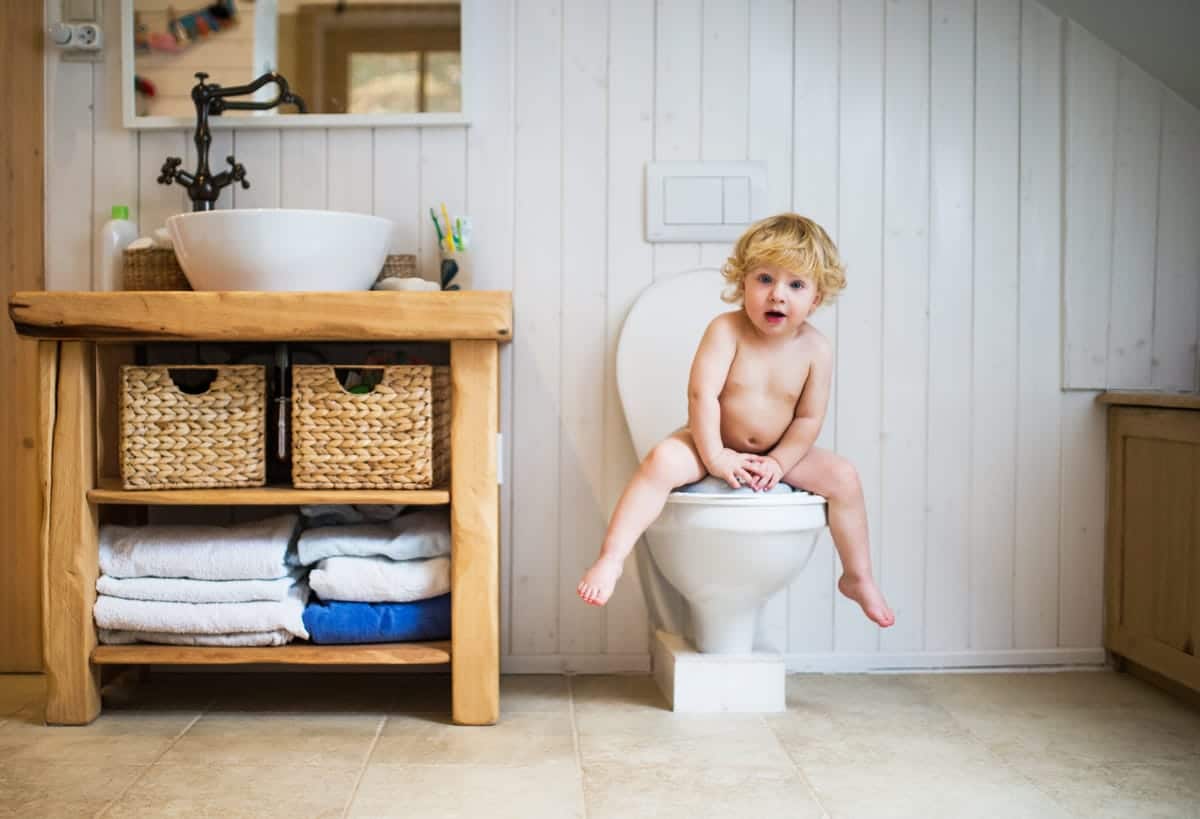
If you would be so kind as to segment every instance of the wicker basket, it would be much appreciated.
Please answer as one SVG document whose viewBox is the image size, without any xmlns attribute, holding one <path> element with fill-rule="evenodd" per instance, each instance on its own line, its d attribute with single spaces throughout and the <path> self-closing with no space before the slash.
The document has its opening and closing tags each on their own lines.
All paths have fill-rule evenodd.
<svg viewBox="0 0 1200 819">
<path fill-rule="evenodd" d="M 382 371 L 381 381 L 367 394 L 348 393 L 338 381 L 334 366 L 296 365 L 292 367 L 292 481 L 296 488 L 426 489 L 445 485 L 449 475 L 449 407 L 450 381 L 448 368 L 420 365 L 371 366 L 335 368 Z"/>
<path fill-rule="evenodd" d="M 257 365 L 233 366 L 122 366 L 121 371 L 120 416 L 120 469 L 125 489 L 198 488 L 257 486 L 265 484 L 265 423 L 266 409 L 265 368 Z M 174 381 L 171 372 L 189 370 L 215 370 L 217 375 L 204 393 L 186 394 Z"/>
<path fill-rule="evenodd" d="M 377 277 L 377 281 L 394 277 L 407 278 L 416 276 L 416 256 L 409 254 L 389 254 L 386 258 L 384 265 Z"/>
<path fill-rule="evenodd" d="M 179 264 L 173 249 L 153 247 L 135 250 L 126 249 L 123 253 L 122 284 L 124 290 L 193 290 Z"/>
</svg>

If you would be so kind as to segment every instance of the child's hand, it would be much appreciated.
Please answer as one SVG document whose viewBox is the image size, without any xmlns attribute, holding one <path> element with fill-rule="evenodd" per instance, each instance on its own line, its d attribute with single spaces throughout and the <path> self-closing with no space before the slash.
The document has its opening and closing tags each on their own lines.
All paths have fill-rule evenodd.
<svg viewBox="0 0 1200 819">
<path fill-rule="evenodd" d="M 739 488 L 743 486 L 750 486 L 755 478 L 758 456 L 741 453 L 725 448 L 720 451 L 709 466 L 709 473 L 727 482 L 731 488 Z"/>
<path fill-rule="evenodd" d="M 772 456 L 757 456 L 752 469 L 754 476 L 750 486 L 756 491 L 768 491 L 774 488 L 783 477 L 783 471 L 781 466 Z"/>
</svg>

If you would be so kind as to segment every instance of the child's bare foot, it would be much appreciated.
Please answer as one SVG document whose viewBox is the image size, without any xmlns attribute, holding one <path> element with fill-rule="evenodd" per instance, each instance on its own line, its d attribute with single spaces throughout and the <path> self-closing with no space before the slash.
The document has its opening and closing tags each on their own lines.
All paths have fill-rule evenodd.
<svg viewBox="0 0 1200 819">
<path fill-rule="evenodd" d="M 880 626 L 885 628 L 893 625 L 895 621 L 894 615 L 874 581 L 870 576 L 853 576 L 847 573 L 842 575 L 837 584 L 839 591 L 844 595 L 859 604 L 868 618 Z"/>
<path fill-rule="evenodd" d="M 601 556 L 586 573 L 577 587 L 577 592 L 584 601 L 592 605 L 603 606 L 609 599 L 622 572 L 622 562 Z"/>
</svg>

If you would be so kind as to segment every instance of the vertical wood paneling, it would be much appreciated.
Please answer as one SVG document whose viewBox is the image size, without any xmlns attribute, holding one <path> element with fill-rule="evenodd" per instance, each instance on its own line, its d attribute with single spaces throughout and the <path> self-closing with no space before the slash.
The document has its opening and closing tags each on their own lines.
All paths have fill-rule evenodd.
<svg viewBox="0 0 1200 819">
<path fill-rule="evenodd" d="M 562 270 L 571 280 L 561 291 L 562 348 L 559 482 L 560 486 L 559 544 L 560 570 L 557 586 L 560 596 L 559 650 L 563 653 L 601 654 L 607 649 L 604 610 L 585 604 L 574 591 L 577 583 L 596 557 L 605 532 L 607 512 L 603 507 L 605 348 L 596 341 L 605 336 L 606 312 L 596 308 L 606 300 L 606 245 L 608 204 L 604 194 L 607 170 L 607 4 L 583 0 L 564 0 L 563 21 Z"/>
<path fill-rule="evenodd" d="M 328 178 L 327 130 L 292 130 L 280 132 L 280 207 L 300 209 L 323 209 L 327 206 Z"/>
<path fill-rule="evenodd" d="M 1095 647 L 1101 645 L 1103 620 L 1103 553 L 1104 549 L 1106 457 L 1106 418 L 1104 408 L 1095 403 L 1095 393 L 1081 391 L 1062 393 L 1062 469 L 1060 482 L 1059 620 L 1058 647 Z"/>
<path fill-rule="evenodd" d="M 866 484 L 877 574 L 899 615 L 896 628 L 880 633 L 832 588 L 838 569 L 827 532 L 807 570 L 768 607 L 768 636 L 795 652 L 904 652 L 1098 646 L 1102 510 L 1103 416 L 1088 393 L 1060 393 L 1065 386 L 1193 386 L 1200 287 L 1198 113 L 1083 31 L 1029 0 L 980 0 L 950 0 L 618 0 L 594 5 L 575 0 L 469 0 L 471 127 L 216 132 L 212 156 L 215 171 L 234 148 L 253 185 L 222 194 L 221 206 L 333 208 L 377 213 L 397 221 L 393 251 L 419 253 L 423 275 L 435 277 L 438 257 L 427 208 L 440 202 L 475 219 L 475 244 L 462 283 L 515 291 L 516 337 L 500 359 L 508 480 L 502 491 L 502 644 L 505 654 L 627 658 L 646 654 L 646 616 L 636 573 L 629 570 L 604 611 L 577 605 L 572 590 L 635 463 L 611 370 L 620 326 L 637 294 L 655 278 L 723 261 L 728 243 L 648 245 L 644 240 L 644 165 L 649 159 L 766 159 L 771 212 L 792 208 L 825 225 L 844 253 L 850 285 L 839 307 L 819 310 L 813 322 L 835 342 L 838 360 L 830 411 L 818 442 L 851 458 Z M 167 154 L 195 160 L 184 132 L 126 132 L 117 123 L 115 52 L 104 64 L 66 64 L 47 56 L 47 261 L 50 287 L 88 287 L 95 226 L 124 195 L 146 233 L 188 206 L 182 189 L 154 182 Z"/>
<path fill-rule="evenodd" d="M 157 229 L 165 226 L 166 219 L 170 216 L 190 210 L 190 201 L 183 186 L 177 182 L 167 185 L 156 182 L 162 167 L 167 157 L 178 157 L 186 161 L 188 136 L 182 131 L 155 131 L 141 134 L 139 138 L 138 181 L 138 227 L 143 235 L 150 235 Z"/>
<path fill-rule="evenodd" d="M 820 223 L 835 242 L 839 242 L 839 88 L 838 47 L 840 31 L 840 0 L 797 0 L 794 13 L 793 158 L 792 209 Z M 826 529 L 820 536 L 810 563 L 789 587 L 789 651 L 830 651 L 833 647 L 833 621 L 835 561 L 832 539 Z M 835 374 L 825 420 L 815 445 L 836 450 L 838 382 Z M 836 305 L 823 306 L 813 315 L 812 323 L 833 342 L 837 353 L 837 309 Z"/>
<path fill-rule="evenodd" d="M 350 129 L 331 129 L 328 133 L 328 192 L 327 205 L 329 209 L 369 214 L 373 212 L 374 200 L 373 136 L 370 128 L 354 128 Z"/>
<path fill-rule="evenodd" d="M 1019 310 L 1017 424 L 1017 471 L 1013 599 L 1014 646 L 1026 648 L 1053 648 L 1057 643 L 1059 477 L 1060 472 L 1061 358 L 1055 354 L 1061 333 L 1061 297 L 1057 281 L 1061 265 L 1062 158 L 1061 153 L 1061 20 L 1031 0 L 1023 0 L 1021 15 L 1021 64 L 1019 258 Z"/>
<path fill-rule="evenodd" d="M 748 126 L 748 102 L 750 86 L 750 56 L 753 50 L 750 41 L 750 0 L 703 0 L 703 34 L 701 64 L 701 160 L 741 160 L 747 158 Z M 719 269 L 729 255 L 729 241 L 704 243 L 700 244 L 700 265 Z"/>
<path fill-rule="evenodd" d="M 478 289 L 513 290 L 513 104 L 514 14 L 513 3 L 484 0 L 464 0 L 464 48 L 469 57 L 464 66 L 464 82 L 468 89 L 472 125 L 467 134 L 467 210 L 473 221 L 472 241 L 463 286 Z M 503 440 L 500 504 L 501 550 L 501 653 L 511 653 L 511 622 L 512 480 L 507 471 L 512 457 L 513 425 L 512 345 L 502 345 L 500 353 L 501 406 L 500 421 Z M 418 210 L 414 227 L 428 219 Z M 412 131 L 396 130 L 397 138 Z M 379 202 L 380 185 L 377 181 L 376 196 Z M 381 133 L 376 131 L 376 151 Z"/>
<path fill-rule="evenodd" d="M 654 72 L 655 31 L 653 6 L 640 0 L 611 0 L 609 27 L 608 110 L 607 246 L 605 410 L 604 414 L 605 512 L 609 516 L 637 463 L 616 386 L 615 363 L 621 325 L 638 294 L 653 281 L 653 247 L 644 241 L 643 209 L 629 204 L 644 201 L 644 164 L 654 157 L 654 86 L 644 80 Z M 631 561 L 606 609 L 606 649 L 611 654 L 638 654 L 647 652 L 647 617 L 639 576 Z"/>
<path fill-rule="evenodd" d="M 373 201 L 372 212 L 376 215 L 393 220 L 395 224 L 389 252 L 416 255 L 420 244 L 419 236 L 434 229 L 428 214 L 429 203 L 422 207 L 420 197 L 420 132 L 415 129 L 375 129 L 373 144 Z"/>
<path fill-rule="evenodd" d="M 884 6 L 882 0 L 841 0 L 839 186 L 839 246 L 847 266 L 848 285 L 839 302 L 836 376 L 839 384 L 837 408 L 838 452 L 856 465 L 865 495 L 870 528 L 872 564 L 879 566 L 881 552 L 880 519 L 882 481 L 880 463 L 882 364 L 882 268 L 883 80 Z M 834 600 L 835 649 L 845 651 L 876 651 L 879 628 L 867 619 L 858 605 L 839 594 Z"/>
<path fill-rule="evenodd" d="M 234 187 L 232 199 L 235 207 L 243 209 L 258 208 L 275 208 L 280 206 L 281 196 L 280 184 L 281 138 L 279 131 L 263 130 L 244 130 L 235 132 L 234 150 L 237 161 L 245 166 L 250 187 L 244 190 L 240 185 Z"/>
<path fill-rule="evenodd" d="M 47 59 L 45 81 L 45 112 L 47 127 L 45 160 L 48 173 L 45 194 L 45 287 L 51 290 L 89 289 L 91 283 L 92 245 L 93 230 L 91 196 L 80 196 L 81 187 L 90 186 L 93 174 L 93 125 L 90 107 L 92 102 L 92 64 L 68 63 Z M 58 19 L 56 8 L 52 19 Z"/>
<path fill-rule="evenodd" d="M 885 45 L 886 63 L 884 201 L 882 398 L 880 560 L 876 575 L 897 617 L 895 625 L 881 633 L 881 648 L 890 651 L 919 651 L 923 641 L 924 562 L 926 491 L 926 408 L 928 381 L 929 225 L 929 6 L 927 0 L 892 0 L 887 6 Z"/>
<path fill-rule="evenodd" d="M 703 0 L 657 0 L 656 33 L 655 97 L 655 160 L 699 160 L 701 152 L 701 113 L 703 33 Z M 700 245 L 693 243 L 661 243 L 653 245 L 655 279 L 698 267 L 700 263 Z"/>
<path fill-rule="evenodd" d="M 1151 383 L 1154 313 L 1153 272 L 1155 265 L 1162 107 L 1162 87 L 1128 60 L 1120 59 L 1115 148 L 1115 177 L 1113 258 L 1107 362 L 1107 385 L 1121 388 L 1149 387 Z"/>
<path fill-rule="evenodd" d="M 792 165 L 791 160 L 792 132 L 792 99 L 778 94 L 778 89 L 793 87 L 792 60 L 792 6 L 785 0 L 751 0 L 749 8 L 748 118 L 752 125 L 747 136 L 748 151 L 743 158 L 766 160 L 768 169 L 768 212 L 774 214 L 791 210 Z M 788 648 L 790 588 L 783 588 L 768 601 L 761 634 L 773 645 L 782 650 Z M 719 268 L 731 250 L 727 241 L 703 261 Z M 711 252 L 702 248 L 702 255 Z"/>
<path fill-rule="evenodd" d="M 132 220 L 136 222 L 138 215 L 138 134 L 122 128 L 120 49 L 110 48 L 105 50 L 103 62 L 94 65 L 92 97 L 94 132 L 93 154 L 95 158 L 92 186 L 92 224 L 98 228 L 91 233 L 93 261 L 96 253 L 95 245 L 99 227 L 110 218 L 112 205 L 125 205 L 129 207 Z M 120 8 L 118 3 L 109 3 L 104 9 L 103 23 L 108 31 L 119 31 Z M 101 289 L 100 272 L 93 262 L 91 289 Z M 119 289 L 122 282 L 116 281 L 114 286 Z"/>
<path fill-rule="evenodd" d="M 514 295 L 513 388 L 521 403 L 514 414 L 513 435 L 518 443 L 513 452 L 513 534 L 512 595 L 517 604 L 512 615 L 512 651 L 516 654 L 553 654 L 558 648 L 559 556 L 559 421 L 561 409 L 561 288 L 562 98 L 561 94 L 562 42 L 561 6 L 558 0 L 517 0 L 516 5 L 514 239 Z"/>
<path fill-rule="evenodd" d="M 1076 24 L 1068 22 L 1066 40 L 1066 226 L 1063 288 L 1065 317 L 1064 340 L 1064 386 L 1068 388 L 1104 388 L 1107 377 L 1108 323 L 1097 318 L 1109 316 L 1113 243 L 1113 179 L 1118 58 L 1115 52 Z"/>
<path fill-rule="evenodd" d="M 1155 389 L 1190 390 L 1196 389 L 1197 333 L 1200 328 L 1200 178 L 1200 113 L 1172 93 L 1166 92 L 1163 103 L 1162 154 L 1155 281 L 1154 346 L 1152 364 L 1152 384 Z"/>
<path fill-rule="evenodd" d="M 421 129 L 420 172 L 420 197 L 425 213 L 430 205 L 440 214 L 440 204 L 445 203 L 451 220 L 463 214 L 466 206 L 466 136 L 461 128 L 439 127 Z M 440 269 L 440 254 L 437 244 L 436 230 L 431 220 L 426 219 L 426 228 L 419 233 L 421 242 L 418 257 L 419 268 L 425 278 L 437 280 Z"/>
<path fill-rule="evenodd" d="M 928 537 L 926 552 L 925 649 L 932 651 L 967 649 L 969 626 L 969 488 L 971 456 L 971 366 L 974 168 L 974 3 L 970 0 L 933 0 L 931 38 L 931 111 L 931 209 L 928 449 L 927 453 Z"/>
<path fill-rule="evenodd" d="M 977 4 L 976 43 L 976 88 L 988 91 L 976 96 L 973 339 L 971 516 L 970 543 L 971 648 L 1012 648 L 1017 365 L 1013 352 L 1017 347 L 1018 305 L 1017 255 L 1013 253 L 1013 237 L 1018 235 L 1019 115 L 1019 0 L 991 0 Z"/>
</svg>

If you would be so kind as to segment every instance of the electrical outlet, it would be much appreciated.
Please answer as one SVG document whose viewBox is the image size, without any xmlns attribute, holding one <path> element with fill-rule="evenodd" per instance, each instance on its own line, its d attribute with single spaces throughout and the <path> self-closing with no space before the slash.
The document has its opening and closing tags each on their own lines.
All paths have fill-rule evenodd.
<svg viewBox="0 0 1200 819">
<path fill-rule="evenodd" d="M 56 22 L 49 27 L 48 33 L 49 41 L 61 49 L 62 59 L 66 61 L 76 61 L 93 62 L 102 60 L 103 32 L 99 24 L 91 22 L 78 23 Z"/>
</svg>

